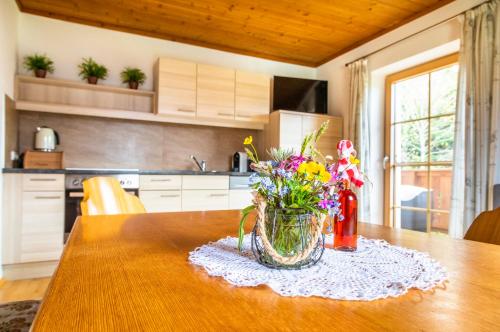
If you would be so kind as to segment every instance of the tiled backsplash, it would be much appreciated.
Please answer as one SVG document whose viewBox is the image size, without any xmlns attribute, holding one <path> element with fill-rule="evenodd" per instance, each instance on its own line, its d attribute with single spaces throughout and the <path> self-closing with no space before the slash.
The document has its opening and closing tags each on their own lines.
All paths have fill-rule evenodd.
<svg viewBox="0 0 500 332">
<path fill-rule="evenodd" d="M 254 130 L 170 124 L 163 124 L 112 119 L 40 113 L 21 111 L 19 118 L 19 144 L 21 152 L 33 148 L 35 127 L 44 125 L 53 128 L 59 133 L 61 144 L 57 149 L 64 151 L 64 167 L 130 168 L 151 169 L 196 169 L 189 157 L 193 153 L 199 160 L 206 159 L 209 170 L 229 170 L 231 166 L 231 159 L 234 152 L 243 150 L 242 142 L 245 136 L 252 135 L 259 143 L 261 132 Z"/>
</svg>

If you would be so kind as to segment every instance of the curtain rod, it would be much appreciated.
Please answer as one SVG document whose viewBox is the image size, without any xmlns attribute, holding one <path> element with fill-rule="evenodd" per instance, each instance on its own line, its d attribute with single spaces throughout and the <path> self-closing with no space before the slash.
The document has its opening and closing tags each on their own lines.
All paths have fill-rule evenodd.
<svg viewBox="0 0 500 332">
<path fill-rule="evenodd" d="M 364 58 L 366 58 L 372 55 L 384 50 L 397 44 L 413 37 L 421 33 L 426 31 L 431 30 L 442 24 L 446 23 L 456 18 L 466 12 L 466 11 L 475 9 L 483 4 L 488 2 L 489 1 L 485 1 L 481 3 L 464 11 L 463 11 L 458 14 L 454 16 L 438 22 L 431 26 L 426 28 L 407 36 L 404 38 L 389 44 L 381 48 L 371 52 L 355 60 L 349 62 L 345 64 L 346 67 L 355 62 Z"/>
</svg>

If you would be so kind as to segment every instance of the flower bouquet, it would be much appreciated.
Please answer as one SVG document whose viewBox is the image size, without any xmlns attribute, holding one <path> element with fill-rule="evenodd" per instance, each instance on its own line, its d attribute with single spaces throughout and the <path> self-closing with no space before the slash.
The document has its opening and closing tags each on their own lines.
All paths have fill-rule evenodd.
<svg viewBox="0 0 500 332">
<path fill-rule="evenodd" d="M 254 191 L 254 203 L 242 210 L 239 232 L 239 247 L 241 251 L 244 235 L 244 224 L 250 212 L 256 210 L 258 219 L 252 232 L 252 250 L 257 260 L 264 265 L 277 268 L 299 268 L 315 264 L 321 258 L 324 248 L 323 224 L 327 215 L 333 216 L 339 214 L 340 210 L 337 193 L 342 184 L 337 165 L 326 160 L 316 146 L 323 133 L 327 130 L 328 122 L 324 122 L 318 130 L 306 136 L 303 140 L 299 154 L 287 149 L 273 148 L 269 152 L 272 159 L 268 161 L 260 161 L 256 150 L 252 142 L 252 137 L 247 137 L 244 142 L 247 155 L 252 162 L 251 167 L 256 173 L 250 177 L 250 183 Z"/>
</svg>

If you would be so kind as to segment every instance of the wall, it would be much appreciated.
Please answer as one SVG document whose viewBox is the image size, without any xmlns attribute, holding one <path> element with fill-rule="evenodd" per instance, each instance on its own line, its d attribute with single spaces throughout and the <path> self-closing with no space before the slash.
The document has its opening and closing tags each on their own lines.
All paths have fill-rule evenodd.
<svg viewBox="0 0 500 332">
<path fill-rule="evenodd" d="M 17 51 L 16 41 L 18 13 L 17 7 L 14 1 L 0 1 L 0 43 L 1 47 L 0 54 L 0 165 L 4 165 L 5 117 L 6 100 L 5 96 L 12 98 L 14 89 L 13 82 L 16 69 Z M 0 221 L 2 213 L 2 190 L 0 190 Z M 3 188 L 3 179 L 0 173 L 0 188 Z M 0 266 L 1 268 L 2 247 L 0 242 Z M 2 231 L 0 226 L 0 240 L 2 237 Z M 3 274 L 0 267 L 0 279 Z"/>
<path fill-rule="evenodd" d="M 19 50 L 19 72 L 26 73 L 21 61 L 23 57 L 34 52 L 45 53 L 53 59 L 56 68 L 53 77 L 75 80 L 79 79 L 77 67 L 83 57 L 92 57 L 98 62 L 107 66 L 109 70 L 109 77 L 104 84 L 120 85 L 119 72 L 126 66 L 136 66 L 144 70 L 149 79 L 145 82 L 144 89 L 152 89 L 152 73 L 153 65 L 158 57 L 171 57 L 215 65 L 219 65 L 246 70 L 286 76 L 314 78 L 317 69 L 267 60 L 168 41 L 88 26 L 22 13 L 19 18 L 18 46 Z"/>
<path fill-rule="evenodd" d="M 251 135 L 258 141 L 259 131 L 242 129 L 153 123 L 122 120 L 74 116 L 64 116 L 53 114 L 22 111 L 19 116 L 19 143 L 21 151 L 33 148 L 34 132 L 37 126 L 45 125 L 55 129 L 60 136 L 61 144 L 58 148 L 64 152 L 65 167 L 72 168 L 128 168 L 151 169 L 197 169 L 189 158 L 192 153 L 199 160 L 206 160 L 208 170 L 230 170 L 231 156 L 237 151 L 242 151 L 244 137 Z"/>
<path fill-rule="evenodd" d="M 402 40 L 418 31 L 428 29 L 438 23 L 451 18 L 466 10 L 485 1 L 482 0 L 458 0 L 445 6 L 365 44 L 323 65 L 318 67 L 317 78 L 329 80 L 329 110 L 332 115 L 344 116 L 345 128 L 348 128 L 349 86 L 349 78 L 347 68 L 345 64 L 395 43 L 389 47 L 368 57 L 368 64 L 370 75 L 370 95 L 369 110 L 372 124 L 370 128 L 372 133 L 383 133 L 371 136 L 371 161 L 369 166 L 370 190 L 370 204 L 372 208 L 371 215 L 368 221 L 374 223 L 383 224 L 384 191 L 382 162 L 384 157 L 384 92 L 384 80 L 387 75 L 459 50 L 460 25 L 457 19 L 453 19 L 432 29 L 423 32 L 407 39 Z"/>
</svg>

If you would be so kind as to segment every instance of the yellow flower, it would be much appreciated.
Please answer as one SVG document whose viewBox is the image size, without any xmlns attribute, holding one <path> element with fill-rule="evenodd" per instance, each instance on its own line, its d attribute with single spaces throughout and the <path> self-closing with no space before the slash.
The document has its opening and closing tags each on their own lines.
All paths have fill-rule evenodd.
<svg viewBox="0 0 500 332">
<path fill-rule="evenodd" d="M 320 178 L 323 183 L 325 183 L 329 182 L 331 178 L 331 174 L 329 173 L 330 172 L 324 171 L 320 173 Z"/>
<path fill-rule="evenodd" d="M 251 136 L 247 136 L 249 137 L 246 137 L 244 141 L 244 145 L 248 145 L 252 144 L 253 141 L 253 137 Z"/>
<path fill-rule="evenodd" d="M 356 165 L 360 163 L 360 160 L 355 157 L 352 155 L 350 155 L 350 163 Z"/>
<path fill-rule="evenodd" d="M 297 169 L 297 172 L 300 174 L 302 174 L 306 172 L 307 170 L 307 163 L 302 163 L 302 165 L 301 163 Z"/>
</svg>

